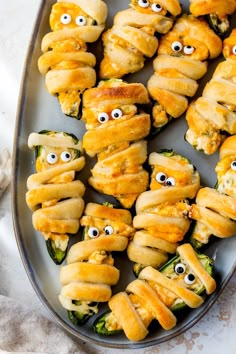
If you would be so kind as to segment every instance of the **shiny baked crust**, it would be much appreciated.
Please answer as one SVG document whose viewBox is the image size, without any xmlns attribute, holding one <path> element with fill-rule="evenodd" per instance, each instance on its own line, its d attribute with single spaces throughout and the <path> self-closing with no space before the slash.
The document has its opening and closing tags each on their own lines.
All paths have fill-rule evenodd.
<svg viewBox="0 0 236 354">
<path fill-rule="evenodd" d="M 158 50 L 158 55 L 153 63 L 154 67 L 154 73 L 148 81 L 147 85 L 149 93 L 156 103 L 153 109 L 154 126 L 160 128 L 168 123 L 170 119 L 180 117 L 186 110 L 188 106 L 188 98 L 194 96 L 197 90 L 198 86 L 197 80 L 204 76 L 207 70 L 207 60 L 215 58 L 220 54 L 222 47 L 222 43 L 220 39 L 210 28 L 204 20 L 200 20 L 190 15 L 185 14 L 177 20 L 173 28 L 165 35 L 161 38 Z"/>
<path fill-rule="evenodd" d="M 191 290 L 191 286 L 184 282 L 184 274 L 171 277 L 167 276 L 150 266 L 146 266 L 139 274 L 139 278 L 129 283 L 124 292 L 121 292 L 112 296 L 108 303 L 109 307 L 112 312 L 111 316 L 116 324 L 116 328 L 122 329 L 129 340 L 134 341 L 139 341 L 145 338 L 148 334 L 148 327 L 152 320 L 156 319 L 165 330 L 169 330 L 176 326 L 177 320 L 171 309 L 171 307 L 174 301 L 182 301 L 191 308 L 197 308 L 203 304 L 204 298 Z M 198 258 L 192 246 L 186 243 L 177 248 L 177 253 L 180 257 L 180 261 L 186 266 L 186 270 L 195 276 L 195 280 L 204 287 L 208 295 L 212 294 L 216 288 L 216 282 L 207 272 L 203 267 Z"/>
<path fill-rule="evenodd" d="M 168 260 L 168 254 L 175 254 L 178 242 L 182 241 L 184 236 L 188 230 L 191 222 L 188 218 L 188 213 L 190 206 L 186 199 L 193 199 L 200 187 L 200 178 L 198 173 L 187 159 L 182 158 L 178 155 L 168 153 L 164 154 L 152 152 L 149 156 L 149 161 L 152 171 L 150 186 L 150 190 L 141 193 L 137 199 L 135 206 L 136 210 L 136 214 L 133 220 L 134 227 L 138 230 L 135 234 L 127 249 L 127 253 L 130 260 L 145 266 L 149 265 L 158 268 Z M 165 174 L 167 180 L 170 178 L 175 179 L 175 185 L 169 186 L 163 181 L 163 183 L 157 181 L 157 177 L 160 173 Z"/>
<path fill-rule="evenodd" d="M 208 15 L 206 14 L 216 13 L 220 15 L 232 14 L 235 10 L 236 6 L 235 0 L 226 0 L 228 1 L 220 0 L 190 0 L 190 12 L 195 16 Z"/>
<path fill-rule="evenodd" d="M 218 181 L 215 189 L 207 187 L 200 189 L 196 198 L 196 204 L 191 205 L 190 217 L 196 221 L 196 225 L 193 232 L 192 237 L 203 244 L 208 243 L 210 236 L 213 235 L 220 238 L 225 238 L 234 236 L 236 233 L 236 159 L 236 142 L 235 135 L 226 139 L 220 150 L 220 160 L 217 164 L 215 170 L 217 174 Z"/>
<path fill-rule="evenodd" d="M 96 63 L 96 57 L 91 53 L 86 52 L 87 48 L 86 43 L 91 43 L 97 41 L 105 27 L 105 23 L 107 15 L 107 6 L 102 0 L 93 0 L 89 1 L 81 0 L 58 0 L 52 7 L 50 18 L 50 25 L 52 32 L 48 33 L 43 37 L 41 48 L 43 53 L 38 60 L 38 67 L 41 74 L 45 76 L 45 82 L 48 92 L 53 95 L 57 95 L 64 114 L 77 118 L 79 114 L 81 95 L 86 88 L 94 87 L 96 80 L 96 73 L 94 67 Z M 79 17 L 84 19 L 84 24 L 76 23 Z M 70 20 L 63 21 L 63 17 L 70 15 Z"/>
<path fill-rule="evenodd" d="M 228 38 L 223 41 L 223 53 L 225 57 L 225 60 L 218 64 L 211 79 L 206 85 L 201 96 L 190 105 L 186 113 L 186 118 L 188 125 L 188 129 L 186 133 L 186 140 L 197 150 L 203 151 L 204 153 L 209 155 L 215 153 L 226 137 L 226 132 L 231 135 L 236 134 L 236 85 L 235 81 L 236 73 L 236 56 L 234 53 L 233 48 L 235 48 L 236 38 L 236 30 L 233 30 Z"/>
<path fill-rule="evenodd" d="M 157 32 L 163 34 L 168 32 L 173 25 L 173 18 L 181 13 L 181 8 L 179 3 L 177 0 L 167 1 L 160 1 L 159 4 L 161 7 L 157 13 L 151 9 L 152 2 L 150 2 L 149 6 L 144 8 L 139 5 L 138 2 L 133 0 L 130 4 L 131 8 L 119 12 L 115 15 L 113 27 L 105 32 L 102 36 L 104 48 L 104 57 L 101 62 L 99 75 L 101 79 L 114 78 L 120 78 L 129 73 L 133 73 L 138 71 L 144 66 L 145 58 L 151 58 L 155 53 L 158 47 L 158 40 L 155 35 Z M 172 16 L 173 17 L 167 17 L 167 10 Z"/>
<path fill-rule="evenodd" d="M 81 224 L 84 228 L 84 239 L 71 246 L 68 252 L 67 259 L 67 264 L 61 267 L 60 272 L 60 280 L 62 285 L 62 289 L 59 298 L 62 306 L 69 310 L 73 309 L 73 300 L 92 302 L 105 302 L 109 300 L 111 296 L 111 287 L 118 282 L 120 273 L 118 269 L 113 265 L 114 260 L 110 252 L 124 251 L 127 246 L 129 238 L 133 236 L 134 230 L 132 226 L 132 218 L 129 211 L 121 209 L 116 209 L 110 206 L 93 203 L 88 203 L 85 209 L 83 217 L 81 219 Z M 97 234 L 93 237 L 90 230 L 96 230 Z M 107 227 L 112 231 L 109 235 L 105 231 Z"/>
<path fill-rule="evenodd" d="M 142 111 L 138 111 L 137 104 L 147 104 L 149 101 L 148 92 L 142 84 L 136 83 L 127 83 L 119 79 L 113 79 L 106 81 L 101 81 L 97 87 L 85 91 L 83 98 L 83 111 L 82 118 L 85 122 L 87 130 L 83 138 L 83 147 L 88 155 L 92 157 L 96 156 L 98 161 L 93 167 L 91 171 L 92 175 L 89 179 L 89 184 L 95 189 L 102 193 L 114 196 L 125 208 L 130 208 L 140 193 L 146 190 L 148 182 L 148 173 L 141 167 L 147 157 L 147 143 L 143 139 L 149 134 L 151 122 L 150 121 L 150 115 Z M 120 114 L 117 119 L 112 116 L 114 112 Z M 99 121 L 103 118 L 106 121 Z"/>
<path fill-rule="evenodd" d="M 41 232 L 44 238 L 68 244 L 69 234 L 76 234 L 80 226 L 79 220 L 82 214 L 84 207 L 83 196 L 85 192 L 85 185 L 79 180 L 75 180 L 75 172 L 81 171 L 85 164 L 85 160 L 83 156 L 71 160 L 67 162 L 60 160 L 54 165 L 47 162 L 47 156 L 51 153 L 57 154 L 57 156 L 68 149 L 73 149 L 82 152 L 81 143 L 77 142 L 70 136 L 63 133 L 52 132 L 49 135 L 33 133 L 29 135 L 28 144 L 29 148 L 34 149 L 37 147 L 43 147 L 44 151 L 44 155 L 42 159 L 38 157 L 36 161 L 36 173 L 28 177 L 27 184 L 26 202 L 28 206 L 33 212 L 32 219 L 33 225 L 36 230 Z"/>
</svg>

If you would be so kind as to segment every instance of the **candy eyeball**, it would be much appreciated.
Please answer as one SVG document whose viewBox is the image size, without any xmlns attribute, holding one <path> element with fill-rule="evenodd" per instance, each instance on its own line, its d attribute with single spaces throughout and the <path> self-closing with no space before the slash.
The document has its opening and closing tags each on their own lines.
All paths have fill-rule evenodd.
<svg viewBox="0 0 236 354">
<path fill-rule="evenodd" d="M 183 46 L 181 42 L 177 41 L 173 42 L 171 46 L 172 50 L 176 52 L 180 52 L 182 50 Z"/>
<path fill-rule="evenodd" d="M 195 278 L 194 274 L 191 273 L 187 274 L 184 278 L 184 280 L 187 285 L 191 285 L 195 282 Z"/>
<path fill-rule="evenodd" d="M 88 233 L 89 237 L 93 238 L 97 238 L 99 235 L 99 230 L 95 227 L 90 227 L 88 231 Z"/>
<path fill-rule="evenodd" d="M 113 234 L 113 230 L 112 226 L 108 225 L 104 228 L 104 230 L 106 235 L 110 235 Z"/>
<path fill-rule="evenodd" d="M 112 109 L 111 115 L 113 119 L 117 119 L 121 118 L 123 114 L 121 110 L 119 109 L 114 109 L 113 111 Z"/>
<path fill-rule="evenodd" d="M 61 153 L 61 160 L 64 162 L 69 162 L 71 160 L 71 156 L 70 152 L 66 151 L 65 151 Z"/>
<path fill-rule="evenodd" d="M 160 172 L 156 174 L 156 181 L 159 183 L 165 183 L 165 182 L 167 178 L 166 174 L 164 172 Z"/>
<path fill-rule="evenodd" d="M 78 26 L 85 26 L 87 22 L 86 18 L 83 16 L 77 16 L 76 19 L 76 21 L 75 21 Z"/>
<path fill-rule="evenodd" d="M 147 0 L 138 0 L 138 4 L 140 7 L 145 8 L 149 7 L 149 1 Z"/>
<path fill-rule="evenodd" d="M 235 56 L 236 54 L 236 44 L 234 47 L 233 45 L 232 52 Z"/>
<path fill-rule="evenodd" d="M 55 164 L 57 162 L 58 158 L 56 154 L 54 153 L 49 153 L 47 156 L 47 162 L 50 164 Z"/>
<path fill-rule="evenodd" d="M 183 263 L 179 263 L 177 264 L 176 264 L 174 269 L 176 274 L 180 275 L 185 273 L 186 269 L 186 267 Z"/>
<path fill-rule="evenodd" d="M 68 14 L 63 14 L 60 18 L 60 22 L 65 25 L 70 23 L 71 21 L 72 20 L 70 15 Z"/>
<path fill-rule="evenodd" d="M 183 47 L 185 48 L 183 50 L 186 55 L 190 55 L 194 52 L 195 48 L 192 46 L 188 45 Z"/>
<path fill-rule="evenodd" d="M 175 178 L 171 177 L 167 178 L 165 185 L 166 183 L 166 186 L 175 186 L 176 183 Z"/>
<path fill-rule="evenodd" d="M 234 171 L 236 171 L 236 161 L 232 161 L 231 165 L 231 169 Z"/>
<path fill-rule="evenodd" d="M 152 4 L 151 8 L 153 12 L 157 12 L 157 13 L 162 11 L 163 8 L 162 7 L 160 4 L 154 4 L 156 3 Z"/>
<path fill-rule="evenodd" d="M 106 123 L 109 119 L 109 115 L 107 113 L 103 112 L 99 114 L 98 117 L 98 121 L 101 123 Z"/>
</svg>

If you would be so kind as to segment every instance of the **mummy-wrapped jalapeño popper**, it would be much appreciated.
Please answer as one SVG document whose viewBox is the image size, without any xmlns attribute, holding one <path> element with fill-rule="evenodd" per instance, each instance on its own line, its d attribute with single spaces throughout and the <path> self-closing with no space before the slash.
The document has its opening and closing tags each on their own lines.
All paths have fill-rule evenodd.
<svg viewBox="0 0 236 354">
<path fill-rule="evenodd" d="M 233 136 L 226 139 L 222 145 L 219 152 L 220 159 L 215 169 L 217 176 L 217 183 L 215 188 L 211 188 L 207 187 L 200 189 L 196 197 L 196 204 L 191 205 L 190 217 L 196 221 L 193 233 L 190 239 L 195 248 L 199 248 L 207 244 L 211 236 L 213 235 L 219 238 L 226 238 L 236 236 L 236 136 Z"/>
<path fill-rule="evenodd" d="M 111 287 L 115 285 L 119 280 L 120 272 L 114 265 L 114 260 L 112 252 L 121 252 L 125 250 L 127 246 L 129 238 L 133 236 L 134 230 L 132 226 L 132 218 L 129 211 L 122 209 L 118 209 L 109 204 L 102 205 L 95 203 L 88 203 L 81 219 L 81 224 L 84 228 L 83 235 L 83 239 L 72 246 L 68 253 L 66 265 L 61 267 L 60 272 L 60 280 L 62 284 L 62 288 L 59 297 L 61 304 L 68 312 L 69 319 L 76 325 L 82 325 L 89 320 L 90 317 L 98 312 L 98 305 L 108 301 L 112 294 Z"/>
<path fill-rule="evenodd" d="M 125 290 L 112 296 L 108 303 L 110 310 L 97 318 L 94 324 L 94 328 L 97 333 L 101 335 L 114 335 L 123 331 L 127 338 L 132 341 L 138 341 L 142 340 L 148 335 L 149 331 L 148 327 L 153 320 L 157 320 L 162 328 L 166 330 L 170 330 L 176 326 L 177 320 L 175 312 L 181 310 L 186 307 L 193 308 L 197 308 L 203 304 L 204 300 L 204 294 L 212 294 L 216 287 L 216 283 L 213 277 L 213 263 L 212 259 L 205 255 L 196 253 L 190 244 L 185 243 L 177 248 L 177 256 L 174 257 L 159 270 L 157 270 L 150 266 L 143 269 L 140 273 L 137 279 L 128 284 Z"/>
<path fill-rule="evenodd" d="M 46 87 L 50 94 L 57 95 L 63 113 L 74 118 L 78 118 L 80 113 L 80 108 L 81 96 L 84 90 L 94 86 L 96 82 L 96 73 L 94 67 L 96 63 L 96 59 L 95 55 L 87 51 L 87 43 L 91 43 L 96 42 L 104 29 L 107 15 L 107 6 L 102 0 L 58 0 L 52 7 L 49 21 L 52 32 L 48 33 L 43 37 L 41 48 L 43 53 L 38 62 L 39 71 L 45 78 Z"/>
<path fill-rule="evenodd" d="M 189 229 L 191 220 L 187 217 L 190 209 L 190 202 L 195 196 L 200 187 L 200 178 L 199 174 L 189 160 L 171 150 L 164 150 L 159 153 L 154 152 L 149 155 L 149 164 L 152 169 L 150 184 L 150 189 L 140 194 L 136 202 L 136 214 L 133 220 L 133 224 L 137 231 L 134 236 L 127 249 L 129 259 L 134 262 L 133 270 L 136 275 L 146 266 L 151 266 L 157 269 L 168 260 L 170 254 L 175 254 L 179 242 L 181 242 Z"/>
<path fill-rule="evenodd" d="M 85 122 L 87 131 L 84 135 L 83 140 L 83 146 L 87 154 L 92 157 L 97 157 L 97 161 L 91 171 L 92 175 L 88 180 L 89 184 L 96 190 L 100 192 L 114 197 L 126 208 L 130 208 L 133 204 L 140 193 L 146 190 L 148 183 L 148 172 L 143 169 L 143 164 L 147 157 L 147 142 L 143 139 L 150 133 L 150 116 L 139 107 L 150 102 L 146 88 L 140 83 L 127 83 L 119 79 L 113 79 L 111 80 L 101 81 L 97 87 L 85 91 L 83 98 L 83 113 L 82 118 Z"/>
<path fill-rule="evenodd" d="M 136 72 L 143 68 L 146 58 L 150 58 L 155 54 L 158 47 L 158 43 L 157 34 L 165 34 L 172 28 L 175 17 L 181 13 L 181 8 L 178 0 L 132 0 L 130 3 L 130 8 L 119 12 L 115 15 L 113 27 L 107 30 L 103 35 L 104 53 L 104 57 L 100 65 L 100 71 L 99 75 L 101 79 L 122 78 L 124 75 Z"/>
<path fill-rule="evenodd" d="M 189 102 L 189 98 L 194 96 L 198 88 L 198 80 L 206 74 L 207 70 L 207 60 L 215 58 L 221 53 L 222 43 L 219 37 L 213 32 L 205 21 L 186 14 L 177 20 L 173 28 L 165 35 L 161 38 L 158 50 L 158 54 L 153 63 L 154 73 L 148 81 L 147 85 L 150 96 L 154 99 L 153 116 L 153 125 L 157 132 L 169 122 L 173 118 L 179 118 L 187 109 Z"/>
<path fill-rule="evenodd" d="M 43 131 L 39 133 L 31 133 L 28 140 L 28 145 L 30 149 L 35 150 L 36 162 L 36 173 L 28 177 L 27 184 L 28 191 L 26 194 L 26 201 L 28 206 L 33 212 L 32 220 L 35 230 L 40 231 L 45 239 L 48 251 L 53 261 L 57 264 L 61 264 L 65 258 L 67 252 L 70 235 L 76 234 L 79 230 L 80 224 L 79 220 L 82 214 L 84 206 L 83 196 L 85 191 L 85 186 L 76 176 L 77 172 L 81 171 L 85 164 L 85 159 L 81 155 L 82 151 L 82 147 L 81 143 L 74 135 L 62 132 L 48 131 Z"/>
<path fill-rule="evenodd" d="M 233 14 L 236 9 L 236 4 L 235 0 L 190 0 L 190 5 L 189 9 L 192 14 L 197 17 L 204 16 L 213 30 L 220 36 L 224 36 L 229 29 L 230 25 L 230 21 L 229 17 Z"/>
<path fill-rule="evenodd" d="M 224 40 L 223 45 L 223 54 L 226 59 L 219 63 L 214 72 L 212 77 L 206 85 L 201 96 L 191 103 L 186 113 L 186 118 L 188 125 L 188 129 L 185 136 L 186 140 L 197 150 L 209 155 L 214 154 L 227 136 L 236 134 L 236 28 L 231 33 L 229 37 Z"/>
</svg>

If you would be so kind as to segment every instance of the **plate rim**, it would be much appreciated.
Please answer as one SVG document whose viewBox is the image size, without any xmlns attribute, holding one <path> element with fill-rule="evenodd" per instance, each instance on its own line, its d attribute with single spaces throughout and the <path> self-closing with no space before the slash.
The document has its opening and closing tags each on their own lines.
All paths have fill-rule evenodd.
<svg viewBox="0 0 236 354">
<path fill-rule="evenodd" d="M 25 246 L 24 240 L 19 223 L 17 204 L 17 178 L 19 167 L 18 159 L 19 153 L 18 149 L 19 145 L 18 136 L 19 136 L 20 126 L 23 120 L 23 112 L 25 101 L 26 86 L 27 86 L 28 65 L 32 60 L 35 40 L 38 34 L 40 24 L 42 20 L 42 16 L 46 2 L 46 0 L 41 0 L 39 6 L 33 26 L 32 34 L 31 34 L 25 58 L 18 98 L 15 124 L 13 141 L 12 158 L 12 179 L 10 188 L 11 192 L 11 203 L 13 226 L 15 237 L 21 260 L 27 275 L 34 290 L 41 302 L 55 321 L 55 322 L 59 324 L 64 331 L 75 340 L 83 340 L 96 345 L 110 348 L 127 349 L 135 349 L 149 347 L 166 342 L 185 332 L 191 328 L 203 318 L 219 297 L 233 275 L 236 269 L 236 259 L 230 271 L 222 282 L 217 285 L 217 290 L 209 296 L 208 301 L 203 304 L 203 309 L 192 319 L 180 328 L 177 325 L 172 332 L 163 337 L 146 341 L 122 343 L 116 342 L 106 342 L 105 339 L 98 340 L 82 333 L 80 331 L 73 328 L 62 319 L 49 303 L 47 299 L 39 287 L 35 279 L 31 264 L 27 258 L 27 252 Z"/>
</svg>

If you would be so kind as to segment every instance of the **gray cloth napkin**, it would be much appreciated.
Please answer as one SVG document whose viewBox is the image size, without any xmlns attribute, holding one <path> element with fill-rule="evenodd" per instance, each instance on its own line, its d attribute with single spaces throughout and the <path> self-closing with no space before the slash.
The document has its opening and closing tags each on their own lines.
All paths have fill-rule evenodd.
<svg viewBox="0 0 236 354">
<path fill-rule="evenodd" d="M 0 295 L 0 352 L 9 353 L 21 353 L 68 354 L 85 354 L 104 353 L 103 349 L 102 352 L 96 347 L 84 342 L 75 343 L 55 322 L 51 321 L 42 315 L 34 312 L 25 305 L 23 305 L 8 297 Z"/>
<path fill-rule="evenodd" d="M 0 156 L 0 197 L 7 187 L 9 185 L 11 177 L 11 160 L 10 155 L 7 149 L 5 148 L 1 151 Z"/>
</svg>

